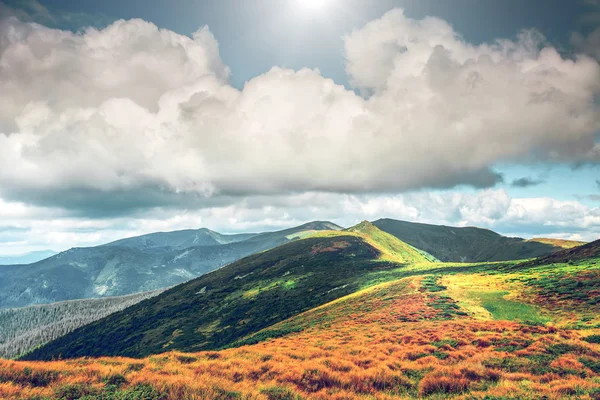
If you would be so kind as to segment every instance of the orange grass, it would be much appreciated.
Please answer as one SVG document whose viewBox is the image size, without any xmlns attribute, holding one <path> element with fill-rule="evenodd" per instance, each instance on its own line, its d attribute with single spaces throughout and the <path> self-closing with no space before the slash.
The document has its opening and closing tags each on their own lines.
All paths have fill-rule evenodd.
<svg viewBox="0 0 600 400">
<path fill-rule="evenodd" d="M 466 316 L 455 316 L 450 320 L 440 318 L 440 311 L 434 307 L 435 295 L 421 291 L 420 278 L 411 278 L 375 287 L 325 305 L 279 324 L 303 328 L 300 332 L 254 345 L 218 351 L 187 354 L 172 352 L 143 359 L 113 358 L 62 360 L 50 362 L 20 362 L 0 360 L 0 399 L 67 398 L 64 394 L 86 392 L 94 399 L 125 398 L 210 399 L 388 399 L 423 397 L 479 399 L 544 398 L 550 399 L 569 398 L 600 399 L 600 346 L 582 340 L 583 335 L 576 331 L 544 326 L 531 326 L 505 321 L 478 321 Z M 151 390 L 149 397 L 134 397 L 135 391 Z"/>
</svg>

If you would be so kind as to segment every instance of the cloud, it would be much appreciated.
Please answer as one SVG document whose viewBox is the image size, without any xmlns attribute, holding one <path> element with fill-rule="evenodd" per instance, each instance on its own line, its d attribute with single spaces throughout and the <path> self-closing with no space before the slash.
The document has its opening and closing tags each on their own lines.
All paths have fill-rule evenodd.
<svg viewBox="0 0 600 400">
<path fill-rule="evenodd" d="M 571 35 L 571 42 L 574 47 L 579 51 L 597 59 L 600 60 L 600 26 L 587 35 L 581 34 L 583 33 L 576 32 Z"/>
<path fill-rule="evenodd" d="M 392 193 L 424 188 L 450 188 L 461 184 L 485 189 L 503 180 L 493 167 L 500 162 L 599 163 L 600 149 L 593 136 L 600 128 L 600 110 L 594 99 L 600 92 L 600 65 L 586 55 L 564 60 L 536 31 L 524 31 L 515 42 L 504 39 L 481 45 L 469 44 L 442 19 L 412 20 L 397 9 L 344 37 L 348 77 L 362 97 L 309 69 L 294 71 L 277 67 L 249 81 L 241 91 L 228 84 L 229 69 L 220 59 L 217 41 L 205 26 L 188 38 L 141 20 L 117 21 L 103 29 L 91 28 L 79 33 L 51 29 L 12 18 L 0 21 L 0 150 L 0 194 L 5 200 L 46 207 L 60 207 L 99 217 L 161 207 L 186 209 L 228 206 L 242 198 L 319 192 L 345 194 Z"/>
<path fill-rule="evenodd" d="M 600 188 L 600 180 L 596 180 L 596 185 L 598 188 L 599 190 Z"/>
<path fill-rule="evenodd" d="M 515 179 L 511 184 L 511 186 L 521 188 L 525 188 L 539 185 L 545 183 L 545 180 L 541 179 L 535 179 L 527 177 L 521 177 L 523 178 Z"/>
<path fill-rule="evenodd" d="M 0 17 L 6 17 L 13 16 L 18 18 L 22 21 L 26 21 L 27 22 L 37 20 L 47 23 L 54 23 L 54 18 L 47 8 L 37 0 L 17 0 L 19 1 L 14 1 L 12 5 L 5 2 L 0 2 Z"/>
<path fill-rule="evenodd" d="M 560 201 L 549 198 L 513 198 L 505 190 L 483 190 L 476 193 L 433 191 L 389 195 L 318 193 L 310 192 L 299 194 L 242 197 L 235 203 L 191 210 L 167 208 L 153 208 L 132 215 L 98 219 L 71 216 L 65 212 L 59 213 L 52 209 L 34 207 L 19 203 L 0 201 L 0 253 L 16 253 L 49 248 L 61 250 L 76 246 L 91 246 L 126 237 L 152 232 L 205 227 L 225 233 L 238 232 L 255 232 L 288 228 L 313 220 L 330 220 L 343 226 L 351 226 L 363 220 L 374 220 L 385 217 L 411 221 L 456 226 L 475 226 L 492 229 L 504 234 L 523 237 L 546 236 L 592 240 L 600 238 L 600 207 L 589 207 L 577 201 Z"/>
</svg>

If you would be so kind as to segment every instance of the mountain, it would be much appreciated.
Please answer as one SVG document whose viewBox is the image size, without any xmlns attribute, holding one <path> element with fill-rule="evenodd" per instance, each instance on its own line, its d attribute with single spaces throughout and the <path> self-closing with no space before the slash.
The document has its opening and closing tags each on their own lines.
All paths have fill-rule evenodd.
<svg viewBox="0 0 600 400">
<path fill-rule="evenodd" d="M 549 244 L 558 248 L 568 249 L 580 246 L 586 244 L 586 242 L 570 240 L 559 239 L 551 238 L 533 238 L 528 240 L 530 242 L 537 242 L 547 244 Z"/>
<path fill-rule="evenodd" d="M 166 253 L 176 250 L 183 250 L 191 247 L 202 246 L 214 246 L 238 242 L 246 240 L 257 235 L 256 233 L 226 235 L 204 228 L 196 230 L 185 230 L 170 232 L 163 232 L 153 233 L 135 237 L 118 240 L 104 245 L 108 247 L 123 247 L 148 252 Z"/>
<path fill-rule="evenodd" d="M 597 399 L 599 394 L 600 362 L 600 284 L 599 241 L 556 255 L 552 264 L 544 261 L 460 264 L 429 262 L 423 253 L 364 222 L 343 232 L 322 231 L 262 253 L 256 254 L 79 329 L 23 357 L 27 359 L 55 359 L 50 362 L 0 360 L 0 398 L 87 399 L 377 399 Z M 118 357 L 68 359 L 74 356 L 114 354 Z M 132 359 L 120 355 L 151 356 Z"/>
<path fill-rule="evenodd" d="M 310 236 L 246 258 L 171 289 L 156 297 L 137 304 L 123 311 L 81 328 L 38 349 L 25 357 L 32 359 L 49 359 L 59 356 L 67 358 L 85 356 L 120 355 L 138 357 L 174 349 L 188 351 L 215 349 L 232 345 L 245 336 L 304 311 L 380 282 L 393 279 L 410 263 L 430 263 L 419 251 L 370 225 L 346 231 L 322 231 Z"/>
<path fill-rule="evenodd" d="M 0 358 L 11 358 L 16 357 L 34 348 L 66 334 L 81 326 L 85 325 L 151 297 L 158 295 L 161 290 L 118 297 L 112 297 L 100 299 L 91 299 L 75 300 L 18 308 L 0 310 Z"/>
<path fill-rule="evenodd" d="M 347 229 L 345 231 L 358 233 L 362 235 L 369 244 L 376 248 L 382 253 L 382 257 L 391 261 L 402 263 L 416 264 L 424 262 L 432 262 L 439 261 L 435 257 L 400 240 L 390 234 L 379 229 L 371 223 L 367 221 L 363 221 L 357 225 Z"/>
<path fill-rule="evenodd" d="M 58 253 L 51 250 L 43 250 L 41 251 L 36 251 L 22 254 L 18 255 L 14 255 L 0 256 L 0 265 L 13 265 L 28 264 L 36 262 L 48 258 Z"/>
<path fill-rule="evenodd" d="M 281 231 L 251 235 L 243 240 L 245 235 L 222 235 L 208 230 L 190 231 L 146 235 L 91 248 L 74 248 L 33 264 L 13 266 L 0 266 L 0 308 L 17 307 L 75 299 L 119 296 L 169 287 L 184 282 L 249 255 L 269 249 L 293 240 L 296 235 L 326 229 L 340 229 L 337 225 L 327 222 L 316 221 Z M 201 245 L 184 248 L 187 244 L 196 242 L 196 237 Z M 211 238 L 218 242 L 214 245 Z"/>
<path fill-rule="evenodd" d="M 379 229 L 393 235 L 403 241 L 432 255 L 443 262 L 477 262 L 502 261 L 534 258 L 551 254 L 556 251 L 562 250 L 562 247 L 551 244 L 525 240 L 521 238 L 506 237 L 487 229 L 472 227 L 453 227 L 409 222 L 390 219 L 380 219 L 372 223 Z"/>
<path fill-rule="evenodd" d="M 537 265 L 564 263 L 568 263 L 583 260 L 591 260 L 600 258 L 600 239 L 577 247 L 565 249 L 544 257 L 541 257 L 528 263 L 528 264 Z"/>
</svg>

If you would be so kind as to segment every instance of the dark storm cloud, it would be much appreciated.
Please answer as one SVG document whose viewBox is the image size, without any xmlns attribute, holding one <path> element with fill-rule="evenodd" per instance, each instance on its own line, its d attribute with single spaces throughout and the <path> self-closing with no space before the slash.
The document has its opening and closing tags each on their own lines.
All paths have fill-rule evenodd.
<svg viewBox="0 0 600 400">
<path fill-rule="evenodd" d="M 12 192 L 8 191 L 0 192 L 1 197 L 10 201 L 16 201 L 43 207 L 67 209 L 69 215 L 78 217 L 97 218 L 115 217 L 131 215 L 153 208 L 178 209 L 198 209 L 224 206 L 235 203 L 240 198 L 235 196 L 204 196 L 193 193 L 183 194 L 165 190 L 150 186 L 122 190 L 103 191 L 82 187 L 75 187 L 64 189 L 43 190 L 39 189 L 20 190 Z"/>
<path fill-rule="evenodd" d="M 535 179 L 527 177 L 523 177 L 512 181 L 511 186 L 514 187 L 521 188 L 525 188 L 539 185 L 545 183 L 545 180 L 539 179 Z"/>
</svg>

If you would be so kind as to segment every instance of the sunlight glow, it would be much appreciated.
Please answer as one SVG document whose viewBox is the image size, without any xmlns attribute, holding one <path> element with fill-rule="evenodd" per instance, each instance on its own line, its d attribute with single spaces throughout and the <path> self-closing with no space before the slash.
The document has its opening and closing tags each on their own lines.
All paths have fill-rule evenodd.
<svg viewBox="0 0 600 400">
<path fill-rule="evenodd" d="M 298 4 L 302 7 L 307 9 L 318 10 L 324 8 L 328 2 L 327 0 L 296 0 Z"/>
</svg>

